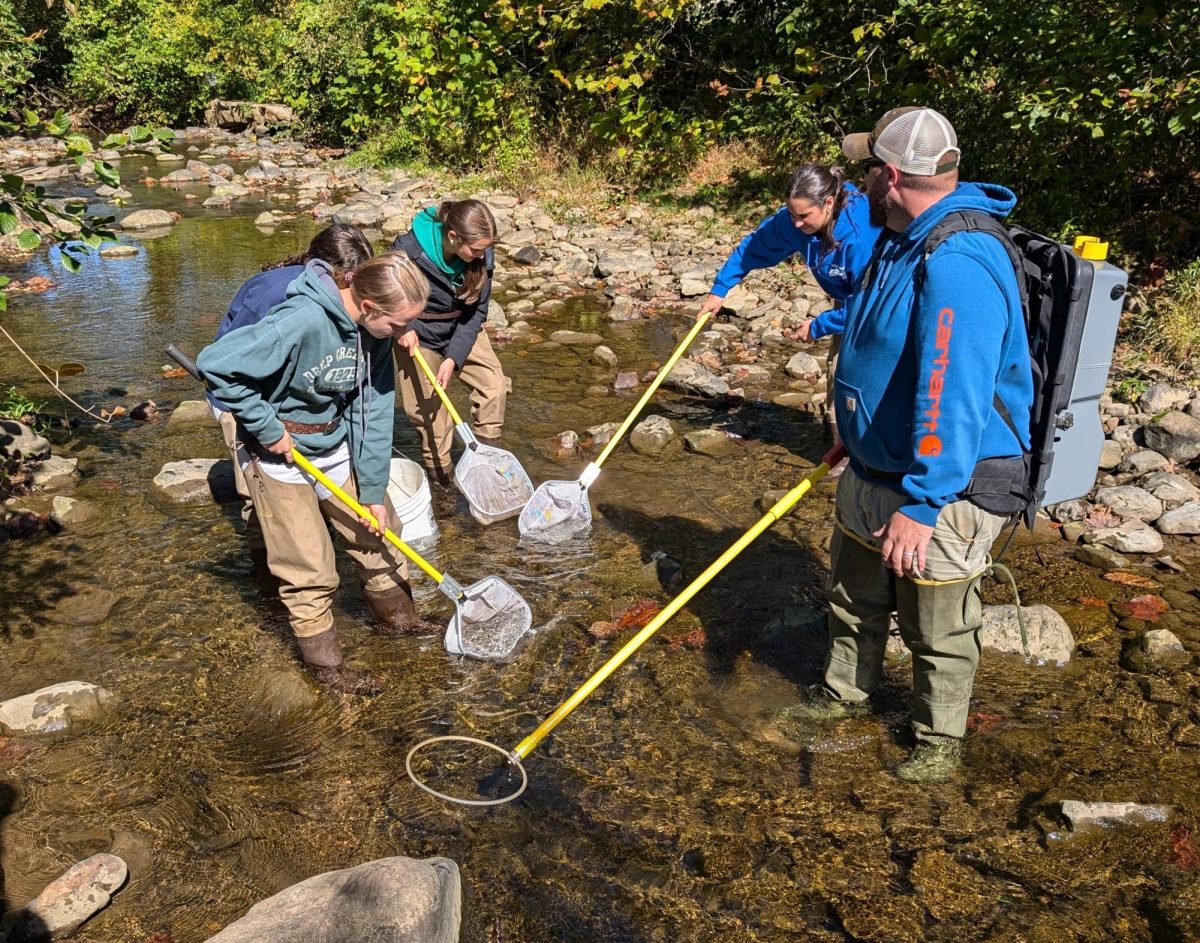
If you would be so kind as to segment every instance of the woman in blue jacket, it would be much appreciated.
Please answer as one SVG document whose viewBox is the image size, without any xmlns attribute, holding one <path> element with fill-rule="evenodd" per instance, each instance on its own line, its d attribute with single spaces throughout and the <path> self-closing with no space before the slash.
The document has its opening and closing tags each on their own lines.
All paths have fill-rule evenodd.
<svg viewBox="0 0 1200 943">
<path fill-rule="evenodd" d="M 871 223 L 867 197 L 846 179 L 843 168 L 810 163 L 796 169 L 785 190 L 785 204 L 738 244 L 716 277 L 712 290 L 701 306 L 700 313 L 717 313 L 726 295 L 752 271 L 774 266 L 800 253 L 819 285 L 833 299 L 833 307 L 814 318 L 805 319 L 797 328 L 794 337 L 805 342 L 841 333 L 845 326 L 845 301 L 853 292 L 867 266 L 882 227 Z M 836 354 L 836 344 L 830 355 L 830 376 Z"/>
</svg>

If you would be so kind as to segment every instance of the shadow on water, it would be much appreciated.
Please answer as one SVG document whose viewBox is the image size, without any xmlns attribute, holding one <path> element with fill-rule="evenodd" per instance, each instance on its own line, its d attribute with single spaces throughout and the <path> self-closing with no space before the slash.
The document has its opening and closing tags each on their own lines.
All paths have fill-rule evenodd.
<svg viewBox="0 0 1200 943">
<path fill-rule="evenodd" d="M 48 943 L 52 938 L 49 928 L 41 917 L 24 911 L 17 911 L 16 907 L 23 906 L 24 902 L 9 901 L 5 880 L 4 870 L 0 866 L 0 938 L 6 939 L 10 943 Z M 4 825 L 2 821 L 16 811 L 19 803 L 19 794 L 17 788 L 10 783 L 0 782 L 0 858 L 3 852 Z"/>
</svg>

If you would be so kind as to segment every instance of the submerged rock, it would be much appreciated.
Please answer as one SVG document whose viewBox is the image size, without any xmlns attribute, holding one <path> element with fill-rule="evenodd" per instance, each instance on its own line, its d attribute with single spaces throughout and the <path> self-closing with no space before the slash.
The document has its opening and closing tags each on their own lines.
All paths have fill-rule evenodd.
<svg viewBox="0 0 1200 943">
<path fill-rule="evenodd" d="M 167 423 L 168 427 L 176 426 L 198 422 L 212 421 L 212 410 L 206 400 L 196 401 L 186 400 L 179 403 L 169 416 Z"/>
<path fill-rule="evenodd" d="M 599 335 L 592 333 L 586 333 L 567 330 L 561 330 L 553 332 L 548 339 L 553 342 L 565 345 L 595 345 L 600 343 L 602 339 Z"/>
<path fill-rule="evenodd" d="M 7 943 L 34 943 L 71 936 L 84 922 L 108 905 L 112 896 L 128 879 L 128 868 L 122 859 L 111 854 L 97 854 L 78 863 L 49 885 L 36 897 L 4 922 L 9 926 Z"/>
<path fill-rule="evenodd" d="M 669 387 L 688 393 L 693 393 L 703 396 L 713 398 L 727 394 L 729 390 L 728 384 L 692 360 L 684 359 L 676 364 L 663 383 Z"/>
<path fill-rule="evenodd" d="M 725 433 L 715 430 L 699 430 L 685 434 L 684 445 L 688 451 L 716 458 L 721 458 L 729 455 L 734 449 L 733 443 Z"/>
<path fill-rule="evenodd" d="M 0 702 L 0 730 L 9 735 L 38 735 L 58 732 L 77 722 L 90 720 L 101 715 L 113 699 L 112 693 L 99 686 L 81 681 L 70 681 L 49 686 L 25 695 Z"/>
<path fill-rule="evenodd" d="M 1135 639 L 1126 640 L 1122 648 L 1121 659 L 1122 667 L 1135 672 L 1150 672 L 1157 668 L 1168 668 L 1181 666 L 1189 661 L 1189 656 L 1179 639 L 1167 629 L 1151 629 Z"/>
<path fill-rule="evenodd" d="M 353 868 L 320 874 L 295 885 L 253 906 L 246 915 L 209 939 L 206 943 L 310 943 L 319 939 L 323 943 L 454 943 L 458 940 L 461 918 L 461 884 L 458 866 L 449 859 L 440 857 L 418 860 L 401 856 L 372 861 Z"/>
<path fill-rule="evenodd" d="M 1062 800 L 1061 811 L 1073 830 L 1077 831 L 1096 828 L 1164 823 L 1170 818 L 1171 806 L 1142 804 L 1130 802 L 1086 802 L 1074 800 Z"/>
<path fill-rule="evenodd" d="M 1030 655 L 1037 664 L 1051 663 L 1060 666 L 1069 662 L 1075 650 L 1075 642 L 1069 627 L 1061 615 L 1048 605 L 1022 606 L 1026 624 Z M 983 625 L 979 634 L 981 647 L 1004 654 L 1024 655 L 1019 624 L 1015 605 L 984 606 L 983 613 Z"/>
</svg>

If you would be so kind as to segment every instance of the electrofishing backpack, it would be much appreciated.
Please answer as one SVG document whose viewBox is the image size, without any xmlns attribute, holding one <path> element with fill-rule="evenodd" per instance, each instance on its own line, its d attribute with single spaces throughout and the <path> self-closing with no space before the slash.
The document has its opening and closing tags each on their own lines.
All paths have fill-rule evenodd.
<svg viewBox="0 0 1200 943">
<path fill-rule="evenodd" d="M 968 231 L 986 232 L 1001 242 L 1014 266 L 1029 339 L 1034 398 L 1030 427 L 1031 451 L 1019 460 L 994 459 L 980 462 L 964 496 L 989 511 L 1018 515 L 1031 530 L 1038 507 L 1085 496 L 1094 485 L 1104 437 L 1098 404 L 1106 384 L 1127 282 L 1126 272 L 1104 261 L 1108 246 L 1093 237 L 1080 237 L 1073 248 L 1019 226 L 1007 228 L 992 216 L 978 211 L 958 211 L 949 214 L 927 235 L 922 256 L 925 261 L 952 234 Z M 993 405 L 1016 435 L 1016 424 L 997 396 Z M 924 264 L 918 268 L 918 285 L 924 274 Z"/>
</svg>

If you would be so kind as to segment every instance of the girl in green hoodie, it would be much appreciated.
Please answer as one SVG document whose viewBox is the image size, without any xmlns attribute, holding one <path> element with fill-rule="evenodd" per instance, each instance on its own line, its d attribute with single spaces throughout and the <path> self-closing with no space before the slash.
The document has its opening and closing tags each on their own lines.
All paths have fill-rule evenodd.
<svg viewBox="0 0 1200 943">
<path fill-rule="evenodd" d="M 320 681 L 346 692 L 375 693 L 379 687 L 367 676 L 344 668 L 331 612 L 338 579 L 327 523 L 337 532 L 357 566 L 369 609 L 391 634 L 423 630 L 429 626 L 417 617 L 403 559 L 397 560 L 366 520 L 359 520 L 324 489 L 291 463 L 293 447 L 364 504 L 384 527 L 394 514 L 386 497 L 394 417 L 394 380 L 389 355 L 394 340 L 425 307 L 429 286 L 418 268 L 402 255 L 388 253 L 336 279 L 328 263 L 312 260 L 288 287 L 287 298 L 260 321 L 224 335 L 202 351 L 196 361 L 213 394 L 236 418 L 240 442 L 239 458 L 262 529 L 270 571 L 276 579 L 304 660 Z"/>
<path fill-rule="evenodd" d="M 491 297 L 494 260 L 492 247 L 498 230 L 490 209 L 479 200 L 468 199 L 428 208 L 415 216 L 411 231 L 398 237 L 391 247 L 415 261 L 430 282 L 430 298 L 412 330 L 399 338 L 395 353 L 400 392 L 405 411 L 421 439 L 425 465 L 442 484 L 449 484 L 453 423 L 412 355 L 417 346 L 435 371 L 439 384 L 445 388 L 456 373 L 471 392 L 471 423 L 476 437 L 486 444 L 496 444 L 501 434 L 510 384 L 483 328 Z"/>
</svg>

